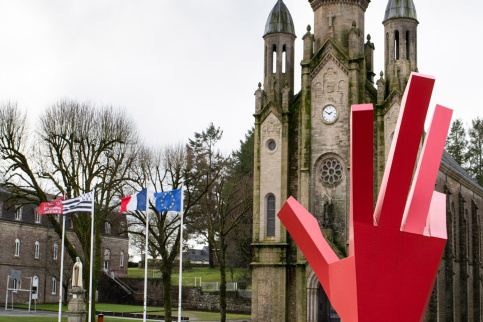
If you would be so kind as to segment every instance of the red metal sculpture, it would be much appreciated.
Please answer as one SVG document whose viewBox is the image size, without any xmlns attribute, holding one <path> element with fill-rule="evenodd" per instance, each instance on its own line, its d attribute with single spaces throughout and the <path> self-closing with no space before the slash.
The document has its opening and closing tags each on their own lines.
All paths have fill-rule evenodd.
<svg viewBox="0 0 483 322">
<path fill-rule="evenodd" d="M 401 105 L 401 109 L 375 210 L 373 208 L 373 109 L 371 104 L 352 106 L 351 139 L 349 257 L 340 260 L 325 240 L 315 218 L 293 198 L 289 198 L 278 214 L 280 219 L 303 253 L 317 276 L 333 306 L 343 321 L 375 322 L 380 321 L 421 321 L 425 314 L 446 241 L 446 199 L 444 194 L 433 191 L 453 110 L 437 105 L 419 159 L 415 174 L 414 169 L 423 132 L 424 124 L 435 80 L 431 77 L 413 73 L 408 83 Z"/>
</svg>

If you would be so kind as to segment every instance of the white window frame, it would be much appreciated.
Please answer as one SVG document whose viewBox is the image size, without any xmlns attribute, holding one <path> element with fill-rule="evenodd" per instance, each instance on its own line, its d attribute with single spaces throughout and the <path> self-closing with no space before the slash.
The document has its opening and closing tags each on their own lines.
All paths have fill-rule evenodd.
<svg viewBox="0 0 483 322">
<path fill-rule="evenodd" d="M 36 223 L 40 224 L 42 221 L 42 217 L 40 216 L 43 216 L 38 213 L 38 208 L 36 208 L 35 213 L 35 223 Z"/>
<path fill-rule="evenodd" d="M 111 253 L 110 249 L 106 248 L 104 251 L 104 260 L 103 267 L 104 271 L 108 272 L 110 269 L 110 265 Z"/>
<path fill-rule="evenodd" d="M 17 238 L 15 241 L 15 257 L 19 257 L 20 255 L 20 247 L 21 243 L 19 239 Z"/>
<path fill-rule="evenodd" d="M 265 231 L 266 237 L 270 238 L 274 238 L 276 235 L 276 198 L 274 194 L 271 193 L 267 195 L 266 200 L 266 221 L 265 219 L 266 224 Z M 273 206 L 271 203 L 270 199 L 273 199 Z M 269 215 L 271 215 L 270 217 L 269 219 Z M 270 223 L 270 228 L 269 226 Z M 273 227 L 273 232 L 272 230 Z"/>
<path fill-rule="evenodd" d="M 37 241 L 35 243 L 35 259 L 39 259 L 40 257 L 40 243 L 41 242 Z"/>
<path fill-rule="evenodd" d="M 20 221 L 22 220 L 22 207 L 18 208 L 15 212 L 15 220 Z"/>
<path fill-rule="evenodd" d="M 125 260 L 124 255 L 124 251 L 121 250 L 120 257 L 120 267 L 124 267 L 124 258 Z"/>
<path fill-rule="evenodd" d="M 20 284 L 17 279 L 13 279 L 13 292 L 17 292 L 18 289 L 20 285 L 18 284 Z"/>
<path fill-rule="evenodd" d="M 54 260 L 58 260 L 58 245 L 56 242 L 53 247 L 53 258 Z"/>
<path fill-rule="evenodd" d="M 57 294 L 57 282 L 56 278 L 53 277 L 52 280 L 52 294 L 55 295 Z"/>
<path fill-rule="evenodd" d="M 105 225 L 105 233 L 107 234 L 111 234 L 111 229 L 112 225 L 108 222 L 106 222 Z"/>
</svg>

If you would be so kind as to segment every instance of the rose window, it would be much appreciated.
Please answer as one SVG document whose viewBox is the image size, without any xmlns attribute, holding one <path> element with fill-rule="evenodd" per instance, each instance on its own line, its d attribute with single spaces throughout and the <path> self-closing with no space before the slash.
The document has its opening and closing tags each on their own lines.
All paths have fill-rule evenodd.
<svg viewBox="0 0 483 322">
<path fill-rule="evenodd" d="M 329 158 L 324 161 L 321 166 L 321 175 L 322 183 L 326 185 L 333 185 L 337 184 L 341 181 L 342 177 L 342 171 L 343 171 L 341 163 L 336 159 L 332 158 Z"/>
</svg>

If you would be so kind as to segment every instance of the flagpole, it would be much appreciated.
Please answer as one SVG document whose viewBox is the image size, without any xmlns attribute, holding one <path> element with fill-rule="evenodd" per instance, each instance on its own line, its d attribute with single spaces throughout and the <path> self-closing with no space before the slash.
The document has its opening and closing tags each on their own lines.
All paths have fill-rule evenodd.
<svg viewBox="0 0 483 322">
<path fill-rule="evenodd" d="M 63 296 L 62 292 L 63 288 L 63 279 L 64 259 L 64 252 L 65 232 L 65 221 L 66 223 L 65 215 L 62 215 L 63 219 L 62 247 L 61 250 L 61 260 L 60 277 L 60 281 L 59 300 L 59 305 L 58 322 L 61 322 L 62 308 L 62 296 Z"/>
<path fill-rule="evenodd" d="M 88 318 L 88 322 L 92 322 L 92 293 L 93 289 L 92 285 L 93 277 L 93 263 L 94 241 L 94 199 L 95 201 L 94 194 L 95 189 L 92 192 L 92 199 L 91 220 L 91 237 L 90 258 L 90 272 L 89 293 L 89 307 Z"/>
<path fill-rule="evenodd" d="M 147 312 L 147 286 L 148 264 L 148 249 L 149 237 L 148 239 L 149 231 L 149 224 L 148 203 L 148 195 L 146 190 L 146 229 L 145 234 L 146 238 L 145 245 L 145 266 L 144 287 L 144 297 L 143 318 L 143 322 L 146 322 Z"/>
<path fill-rule="evenodd" d="M 180 204 L 181 202 L 180 213 L 180 217 L 181 222 L 180 231 L 180 246 L 179 244 L 180 249 L 179 278 L 179 298 L 178 302 L 179 306 L 178 311 L 178 322 L 182 321 L 181 320 L 182 295 L 182 253 L 183 233 L 183 185 L 181 188 L 181 199 Z"/>
</svg>

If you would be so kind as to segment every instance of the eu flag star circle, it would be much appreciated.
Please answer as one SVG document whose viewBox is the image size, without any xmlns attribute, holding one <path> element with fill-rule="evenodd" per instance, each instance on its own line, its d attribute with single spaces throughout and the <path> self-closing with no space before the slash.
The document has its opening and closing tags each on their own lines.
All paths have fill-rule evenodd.
<svg viewBox="0 0 483 322">
<path fill-rule="evenodd" d="M 173 192 L 168 192 L 160 199 L 160 203 L 163 208 L 167 209 L 171 209 L 175 204 L 176 199 L 172 193 Z"/>
</svg>

